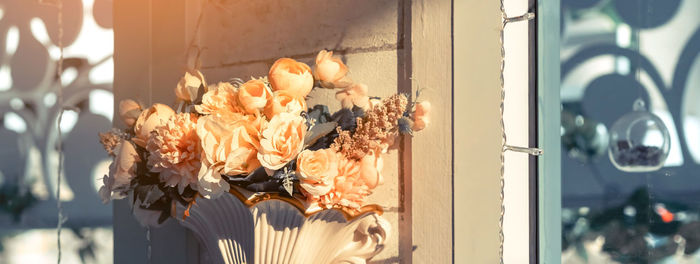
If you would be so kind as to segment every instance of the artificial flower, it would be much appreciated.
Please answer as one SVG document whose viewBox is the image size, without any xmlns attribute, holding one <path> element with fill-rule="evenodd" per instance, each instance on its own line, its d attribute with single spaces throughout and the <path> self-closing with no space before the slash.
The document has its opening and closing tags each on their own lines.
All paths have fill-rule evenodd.
<svg viewBox="0 0 700 264">
<path fill-rule="evenodd" d="M 333 52 L 331 51 L 321 50 L 316 57 L 314 68 L 314 78 L 319 81 L 323 87 L 330 88 L 343 88 L 352 84 L 351 80 L 347 77 L 348 69 L 346 65 L 338 58 L 333 56 Z"/>
<path fill-rule="evenodd" d="M 338 135 L 330 147 L 341 153 L 346 157 L 357 160 L 361 159 L 365 156 L 372 150 L 381 150 L 392 142 L 385 140 L 389 137 L 395 136 L 398 128 L 399 119 L 403 118 L 408 101 L 405 95 L 397 94 L 384 99 L 378 104 L 367 110 L 362 118 L 358 119 L 357 128 L 352 132 L 347 130 L 339 131 Z"/>
<path fill-rule="evenodd" d="M 103 146 L 106 151 L 107 151 L 108 155 L 113 157 L 116 155 L 115 150 L 117 145 L 126 137 L 124 133 L 121 132 L 115 128 L 111 131 L 102 133 L 98 133 L 98 134 L 100 138 L 100 142 Z"/>
<path fill-rule="evenodd" d="M 281 58 L 274 63 L 269 72 L 268 77 L 273 91 L 285 90 L 297 97 L 306 97 L 313 87 L 313 77 L 310 67 L 304 63 L 288 58 Z"/>
<path fill-rule="evenodd" d="M 208 199 L 213 199 L 218 197 L 229 190 L 230 186 L 223 177 L 221 170 L 223 163 L 211 164 L 204 160 L 203 159 L 202 165 L 198 174 L 198 191 L 201 196 Z"/>
<path fill-rule="evenodd" d="M 196 131 L 197 117 L 195 114 L 187 113 L 180 113 L 172 117 L 164 125 L 156 127 L 148 141 L 146 148 L 150 154 L 148 158 L 148 165 L 153 172 L 159 172 L 161 181 L 167 186 L 176 187 L 177 185 L 179 193 L 183 193 L 185 187 L 189 186 L 193 189 L 197 189 L 196 184 L 198 180 L 197 175 L 200 169 L 201 147 Z"/>
<path fill-rule="evenodd" d="M 334 178 L 338 175 L 338 164 L 339 154 L 331 149 L 321 149 L 315 151 L 305 150 L 298 154 L 296 166 L 297 175 L 299 178 L 301 187 L 309 194 L 316 197 L 327 194 L 333 187 Z"/>
<path fill-rule="evenodd" d="M 142 109 L 140 105 L 135 101 L 130 99 L 126 99 L 119 102 L 119 114 L 120 118 L 128 127 L 132 127 L 141 113 Z"/>
<path fill-rule="evenodd" d="M 306 110 L 307 106 L 306 102 L 303 97 L 299 97 L 295 96 L 289 92 L 284 90 L 280 90 L 275 92 L 272 98 L 268 102 L 264 109 L 264 113 L 267 118 L 271 119 L 278 114 L 282 112 L 285 112 L 297 115 L 301 114 L 301 112 Z"/>
<path fill-rule="evenodd" d="M 356 106 L 364 109 L 368 109 L 370 105 L 370 100 L 367 94 L 368 92 L 368 87 L 364 84 L 355 84 L 336 93 L 336 99 L 340 101 L 343 108 L 347 108 L 350 109 L 354 106 Z"/>
<path fill-rule="evenodd" d="M 252 136 L 258 139 L 262 138 L 262 132 L 266 127 L 268 123 L 267 119 L 265 119 L 263 115 L 257 114 L 253 115 L 248 115 L 243 117 L 242 119 L 246 119 L 249 126 L 253 128 L 252 130 L 249 130 Z"/>
<path fill-rule="evenodd" d="M 160 126 L 165 124 L 171 116 L 175 115 L 175 113 L 171 108 L 166 105 L 162 104 L 155 104 L 148 109 L 143 111 L 139 116 L 134 125 L 134 130 L 135 136 L 133 139 L 134 143 L 140 146 L 145 148 L 149 137 L 152 131 L 154 131 L 157 126 Z"/>
<path fill-rule="evenodd" d="M 198 113 L 207 115 L 212 114 L 222 114 L 239 113 L 243 112 L 242 107 L 238 105 L 237 98 L 237 91 L 229 82 L 219 82 L 218 84 L 211 86 L 207 92 L 203 94 L 201 104 L 195 106 L 195 108 Z"/>
<path fill-rule="evenodd" d="M 197 123 L 197 134 L 199 137 L 202 148 L 202 153 L 201 157 L 202 165 L 198 174 L 199 186 L 199 191 L 206 197 L 215 197 L 230 188 L 222 176 L 223 175 L 228 175 L 232 176 L 237 175 L 247 174 L 260 167 L 260 163 L 257 158 L 257 153 L 260 146 L 259 132 L 252 123 L 249 119 L 243 119 L 230 123 L 220 117 L 212 116 L 207 116 L 199 119 Z"/>
<path fill-rule="evenodd" d="M 281 168 L 296 157 L 298 153 L 302 151 L 304 146 L 304 139 L 307 128 L 305 118 L 298 115 L 282 112 L 271 119 L 262 133 L 262 138 L 260 142 L 260 148 L 257 156 L 262 166 L 270 170 L 277 170 Z"/>
<path fill-rule="evenodd" d="M 413 131 L 419 131 L 425 128 L 430 122 L 429 115 L 431 109 L 431 105 L 428 101 L 424 101 L 417 104 L 416 103 L 415 111 L 413 116 L 414 118 Z"/>
<path fill-rule="evenodd" d="M 371 150 L 368 154 L 361 159 L 359 163 L 360 167 L 360 177 L 363 181 L 370 189 L 374 189 L 378 185 L 383 182 L 383 178 L 381 174 L 381 170 L 383 169 L 383 160 L 381 157 L 381 152 Z"/>
<path fill-rule="evenodd" d="M 107 204 L 110 200 L 115 199 L 121 199 L 125 197 L 126 197 L 126 195 L 120 196 L 121 195 L 116 195 L 116 197 L 113 197 L 113 192 L 112 191 L 114 183 L 114 178 L 107 176 L 109 175 L 104 175 L 102 179 L 103 181 L 103 186 L 101 186 L 98 192 L 99 195 L 103 203 L 103 204 Z"/>
<path fill-rule="evenodd" d="M 197 98 L 200 87 L 204 87 L 205 91 L 207 90 L 206 83 L 204 77 L 200 71 L 195 70 L 191 72 L 187 71 L 183 77 L 181 78 L 176 87 L 175 92 L 178 99 L 191 102 L 196 100 Z"/>
<path fill-rule="evenodd" d="M 109 174 L 103 178 L 103 185 L 99 191 L 101 197 L 104 203 L 106 203 L 111 199 L 121 199 L 126 197 L 132 179 L 136 177 L 137 163 L 141 162 L 139 155 L 134 146 L 130 141 L 123 140 L 114 148 L 115 158 L 109 167 Z"/>
<path fill-rule="evenodd" d="M 258 113 L 266 106 L 268 102 L 272 97 L 272 93 L 269 87 L 262 80 L 258 79 L 253 79 L 241 85 L 238 90 L 238 99 L 240 103 L 244 108 L 247 113 L 251 114 Z"/>
<path fill-rule="evenodd" d="M 230 130 L 224 141 L 231 148 L 225 161 L 223 171 L 227 175 L 235 175 L 248 174 L 261 166 L 261 165 L 257 158 L 257 153 L 260 146 L 260 141 L 258 131 L 252 126 L 245 121 L 239 121 L 231 126 Z"/>
<path fill-rule="evenodd" d="M 331 208 L 336 205 L 339 205 L 356 209 L 362 206 L 366 198 L 371 192 L 371 190 L 361 177 L 361 167 L 360 162 L 346 158 L 341 156 L 338 163 L 338 176 L 334 178 L 333 190 L 318 198 L 310 196 L 306 198 L 311 202 L 316 202 L 321 206 L 325 208 Z"/>
<path fill-rule="evenodd" d="M 345 207 L 359 209 L 375 188 L 382 183 L 383 154 L 392 146 L 399 134 L 410 135 L 412 131 L 424 129 L 429 123 L 430 104 L 426 102 L 417 103 L 413 108 L 405 95 L 397 94 L 383 99 L 369 98 L 367 85 L 352 82 L 348 76 L 348 67 L 331 52 L 325 50 L 318 52 L 313 70 L 307 64 L 288 58 L 279 59 L 272 65 L 267 76 L 244 82 L 238 78 L 208 86 L 201 72 L 194 70 L 184 73 L 174 90 L 181 108 L 186 105 L 185 113 L 176 113 L 167 105 L 157 104 L 145 109 L 133 100 L 120 101 L 118 114 L 127 126 L 125 132 L 118 130 L 100 134 L 100 142 L 114 159 L 99 191 L 99 195 L 105 203 L 112 199 L 121 199 L 134 192 L 133 214 L 142 225 L 153 226 L 166 217 L 173 201 L 193 201 L 192 193 L 184 190 L 190 188 L 204 198 L 213 199 L 229 191 L 231 182 L 250 191 L 279 191 L 283 188 L 291 194 L 301 192 L 311 204 L 324 208 Z M 316 80 L 324 88 L 342 88 L 335 95 L 344 109 L 331 114 L 326 105 L 316 105 L 306 116 L 307 104 L 305 99 L 314 87 Z M 162 193 L 156 188 L 165 186 L 177 187 L 177 192 Z M 293 182 L 288 175 L 296 175 Z M 310 132 L 308 126 L 315 126 Z"/>
<path fill-rule="evenodd" d="M 387 153 L 389 149 L 395 146 L 396 140 L 400 132 L 396 131 L 394 132 L 390 132 L 386 137 L 381 140 L 379 145 L 380 153 Z"/>
</svg>

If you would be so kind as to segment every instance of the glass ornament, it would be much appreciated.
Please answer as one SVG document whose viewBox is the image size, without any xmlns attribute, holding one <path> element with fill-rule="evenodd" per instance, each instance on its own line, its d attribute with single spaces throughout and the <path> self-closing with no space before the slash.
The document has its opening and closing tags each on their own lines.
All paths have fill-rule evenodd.
<svg viewBox="0 0 700 264">
<path fill-rule="evenodd" d="M 639 99 L 634 102 L 633 110 L 619 118 L 612 126 L 610 130 L 610 142 L 608 150 L 609 157 L 613 165 L 621 171 L 630 172 L 649 172 L 658 170 L 663 166 L 670 150 L 670 137 L 668 129 L 660 118 L 646 110 L 643 100 Z"/>
</svg>

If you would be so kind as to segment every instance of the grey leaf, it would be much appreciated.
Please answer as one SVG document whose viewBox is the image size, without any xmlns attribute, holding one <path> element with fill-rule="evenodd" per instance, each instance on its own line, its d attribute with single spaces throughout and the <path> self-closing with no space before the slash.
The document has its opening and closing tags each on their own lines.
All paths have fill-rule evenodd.
<svg viewBox="0 0 700 264">
<path fill-rule="evenodd" d="M 147 207 L 154 203 L 165 194 L 155 185 L 142 185 L 138 186 L 134 189 L 135 195 L 140 200 L 142 205 Z"/>
<path fill-rule="evenodd" d="M 286 174 L 285 178 L 283 180 L 283 186 L 284 188 L 291 197 L 293 194 L 293 185 L 292 178 L 290 174 Z"/>
<path fill-rule="evenodd" d="M 317 124 L 311 128 L 311 130 L 307 132 L 307 134 L 304 140 L 304 146 L 305 148 L 311 145 L 317 141 L 317 140 L 335 130 L 337 126 L 337 122 L 326 122 L 328 123 Z"/>
</svg>

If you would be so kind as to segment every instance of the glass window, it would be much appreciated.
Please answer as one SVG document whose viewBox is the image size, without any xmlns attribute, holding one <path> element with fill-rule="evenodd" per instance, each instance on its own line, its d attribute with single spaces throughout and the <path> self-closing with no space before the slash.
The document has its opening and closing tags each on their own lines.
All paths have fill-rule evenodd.
<svg viewBox="0 0 700 264">
<path fill-rule="evenodd" d="M 562 263 L 700 263 L 700 129 L 700 18 L 696 15 L 700 7 L 700 1 L 692 0 L 562 0 L 561 7 L 560 69 L 561 73 L 561 133 Z"/>
</svg>

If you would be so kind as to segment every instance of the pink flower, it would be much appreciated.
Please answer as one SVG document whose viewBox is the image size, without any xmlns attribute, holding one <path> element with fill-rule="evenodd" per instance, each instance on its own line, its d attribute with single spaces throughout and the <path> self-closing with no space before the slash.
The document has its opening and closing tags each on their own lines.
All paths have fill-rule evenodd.
<svg viewBox="0 0 700 264">
<path fill-rule="evenodd" d="M 347 78 L 348 68 L 339 58 L 333 56 L 333 52 L 331 51 L 321 50 L 316 57 L 314 68 L 314 78 L 319 81 L 323 87 L 330 88 L 345 88 L 353 83 Z"/>
<path fill-rule="evenodd" d="M 429 115 L 431 107 L 430 103 L 426 101 L 424 101 L 417 104 L 416 107 L 413 117 L 414 119 L 413 131 L 419 131 L 425 128 L 430 122 Z"/>
<path fill-rule="evenodd" d="M 185 187 L 190 186 L 196 190 L 197 174 L 200 169 L 200 162 L 201 148 L 196 131 L 197 116 L 190 113 L 180 113 L 169 119 L 164 125 L 156 127 L 149 140 L 146 147 L 150 154 L 148 158 L 148 165 L 153 172 L 159 172 L 161 180 L 168 186 L 177 186 L 180 193 L 184 191 Z"/>
<path fill-rule="evenodd" d="M 338 166 L 339 154 L 335 151 L 331 149 L 322 149 L 317 151 L 305 150 L 300 153 L 297 158 L 297 174 L 299 178 L 301 187 L 309 194 L 315 197 L 327 194 L 331 189 L 333 187 L 334 179 L 338 174 Z"/>
<path fill-rule="evenodd" d="M 336 93 L 336 99 L 340 101 L 343 108 L 351 109 L 354 105 L 355 106 L 365 109 L 369 108 L 370 102 L 368 95 L 368 87 L 364 84 L 355 84 Z"/>
</svg>

